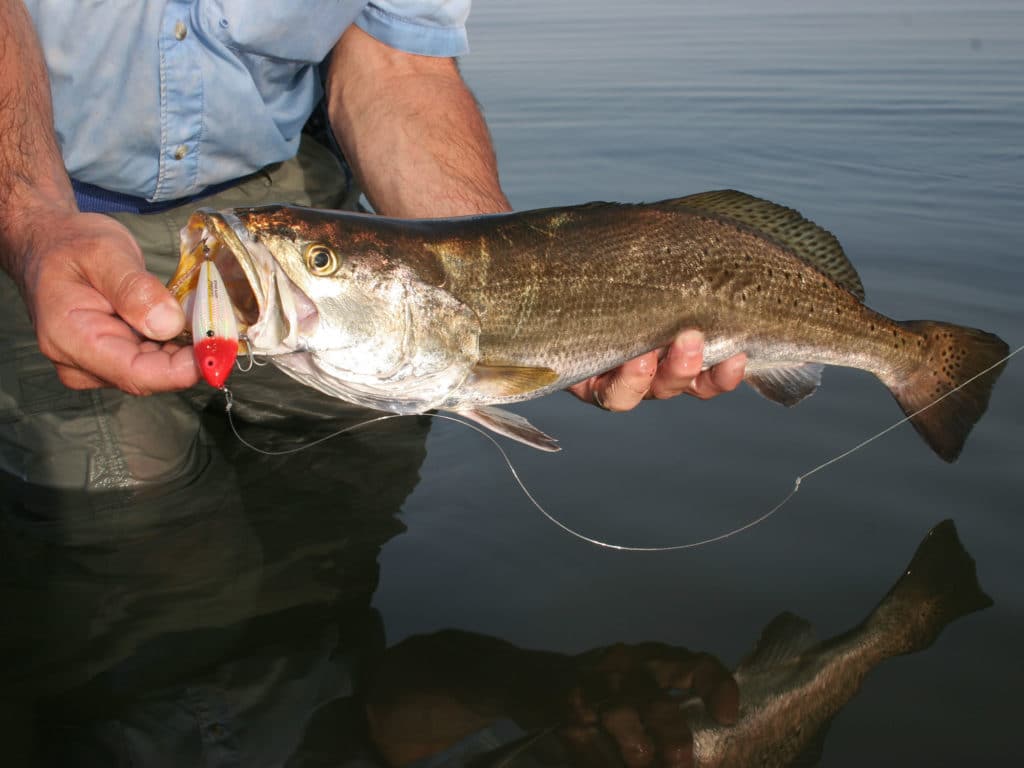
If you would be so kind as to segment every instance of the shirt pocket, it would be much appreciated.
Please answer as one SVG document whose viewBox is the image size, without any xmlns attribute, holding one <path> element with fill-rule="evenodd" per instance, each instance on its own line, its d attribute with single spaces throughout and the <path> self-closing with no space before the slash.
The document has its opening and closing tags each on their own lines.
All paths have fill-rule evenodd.
<svg viewBox="0 0 1024 768">
<path fill-rule="evenodd" d="M 319 63 L 326 57 L 343 32 L 354 20 L 366 4 L 365 0 L 263 0 L 206 0 L 199 3 L 196 21 L 205 33 L 243 57 L 259 57 L 302 65 Z"/>
</svg>

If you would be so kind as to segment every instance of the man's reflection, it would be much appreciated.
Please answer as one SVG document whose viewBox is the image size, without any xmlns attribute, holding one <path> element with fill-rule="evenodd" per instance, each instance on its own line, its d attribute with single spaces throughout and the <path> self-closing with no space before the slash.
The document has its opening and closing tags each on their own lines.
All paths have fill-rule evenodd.
<svg viewBox="0 0 1024 768">
<path fill-rule="evenodd" d="M 749 667 L 737 671 L 741 686 L 715 657 L 655 643 L 611 646 L 575 656 L 521 649 L 498 639 L 453 630 L 411 639 L 387 650 L 381 621 L 371 607 L 381 546 L 404 528 L 397 515 L 417 482 L 430 421 L 423 418 L 395 419 L 290 454 L 266 455 L 244 447 L 229 430 L 220 399 L 205 414 L 208 460 L 199 476 L 173 487 L 88 496 L 48 491 L 1 478 L 0 586 L 5 612 L 0 721 L 7 765 L 100 766 L 534 766 L 688 766 L 711 733 L 739 719 L 738 735 L 751 712 Z M 273 452 L 301 446 L 366 417 L 366 411 L 354 410 L 266 371 L 267 387 L 252 384 L 237 411 L 246 439 Z M 914 573 L 944 573 L 945 584 L 965 587 L 959 607 L 934 621 L 934 635 L 954 617 L 987 604 L 975 581 L 973 563 L 947 530 L 940 550 L 914 562 Z M 774 644 L 762 639 L 762 657 L 779 660 Z M 910 608 L 920 614 L 932 598 L 927 591 Z M 860 676 L 885 656 L 866 658 Z M 954 560 L 963 574 L 948 579 Z"/>
<path fill-rule="evenodd" d="M 221 399 L 204 416 L 210 458 L 199 476 L 177 487 L 87 496 L 29 487 L 9 477 L 3 478 L 0 582 L 9 625 L 2 638 L 7 741 L 32 765 L 284 765 L 299 751 L 320 710 L 330 707 L 333 730 L 346 730 L 333 764 L 373 755 L 363 736 L 358 674 L 384 649 L 383 631 L 369 604 L 378 581 L 377 555 L 384 542 L 404 529 L 396 514 L 415 485 L 424 456 L 427 419 L 396 419 L 284 456 L 265 456 L 242 446 L 228 428 Z M 268 424 L 248 423 L 241 427 L 252 443 L 275 451 L 303 445 L 340 427 L 367 419 L 367 414 L 291 384 L 274 371 L 259 372 L 272 382 L 262 391 L 250 386 L 238 416 L 276 415 Z"/>
</svg>

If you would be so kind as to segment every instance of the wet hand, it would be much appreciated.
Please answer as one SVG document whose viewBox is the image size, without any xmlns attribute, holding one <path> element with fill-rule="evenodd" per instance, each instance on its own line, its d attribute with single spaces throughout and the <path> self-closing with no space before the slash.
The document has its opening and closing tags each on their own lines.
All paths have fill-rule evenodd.
<svg viewBox="0 0 1024 768">
<path fill-rule="evenodd" d="M 653 351 L 629 361 L 614 370 L 592 377 L 569 388 L 572 393 L 582 400 L 595 404 L 607 410 L 619 412 L 632 409 L 644 399 L 666 399 L 681 394 L 687 394 L 705 399 L 736 389 L 743 379 L 746 357 L 741 353 L 706 370 L 701 370 L 703 365 L 703 336 L 699 331 L 689 330 L 680 334 L 669 347 Z"/>
<path fill-rule="evenodd" d="M 185 320 L 181 309 L 159 279 L 145 271 L 142 252 L 126 228 L 112 218 L 96 214 L 65 212 L 38 225 L 26 240 L 19 283 L 37 333 L 40 349 L 55 365 L 61 382 L 73 390 L 113 386 L 135 395 L 181 389 L 195 384 L 198 376 L 191 349 L 165 342 L 181 332 Z"/>
<path fill-rule="evenodd" d="M 581 683 L 571 691 L 569 699 L 569 725 L 559 733 L 574 765 L 587 766 L 603 764 L 600 755 L 606 750 L 609 736 L 628 768 L 680 768 L 693 765 L 693 737 L 681 706 L 687 697 L 698 697 L 713 720 L 725 725 L 736 723 L 739 706 L 739 689 L 730 672 L 714 657 L 658 643 L 644 643 L 630 646 L 621 644 L 587 653 L 577 658 Z"/>
</svg>

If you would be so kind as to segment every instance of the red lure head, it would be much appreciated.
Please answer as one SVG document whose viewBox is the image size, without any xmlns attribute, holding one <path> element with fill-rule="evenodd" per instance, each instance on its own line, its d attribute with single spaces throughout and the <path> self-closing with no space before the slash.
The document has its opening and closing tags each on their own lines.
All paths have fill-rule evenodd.
<svg viewBox="0 0 1024 768">
<path fill-rule="evenodd" d="M 216 388 L 221 388 L 231 372 L 237 356 L 239 345 L 237 339 L 207 336 L 198 340 L 194 344 L 194 355 L 202 376 L 207 383 Z"/>
<path fill-rule="evenodd" d="M 207 259 L 200 264 L 192 313 L 193 348 L 196 362 L 205 381 L 215 388 L 222 388 L 232 369 L 238 353 L 238 330 L 233 307 L 224 285 L 223 280 L 213 260 Z"/>
</svg>

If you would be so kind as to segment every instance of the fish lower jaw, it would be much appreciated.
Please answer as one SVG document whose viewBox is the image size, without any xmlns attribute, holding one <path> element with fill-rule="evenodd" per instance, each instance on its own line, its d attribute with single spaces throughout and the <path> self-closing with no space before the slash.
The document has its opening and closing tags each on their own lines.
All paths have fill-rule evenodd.
<svg viewBox="0 0 1024 768">
<path fill-rule="evenodd" d="M 294 379 L 325 394 L 362 407 L 405 415 L 420 414 L 443 406 L 450 392 L 458 384 L 452 380 L 458 375 L 448 370 L 429 375 L 410 376 L 407 372 L 393 372 L 391 376 L 358 374 L 338 368 L 313 352 L 293 352 L 285 355 L 270 357 L 275 366 Z"/>
</svg>

